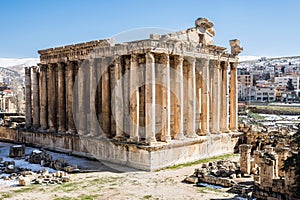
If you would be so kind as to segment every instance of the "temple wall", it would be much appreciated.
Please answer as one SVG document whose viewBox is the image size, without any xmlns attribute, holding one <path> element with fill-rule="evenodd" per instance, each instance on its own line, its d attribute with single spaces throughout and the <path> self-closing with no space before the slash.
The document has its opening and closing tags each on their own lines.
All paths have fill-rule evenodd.
<svg viewBox="0 0 300 200">
<path fill-rule="evenodd" d="M 186 140 L 164 145 L 159 145 L 152 147 L 145 145 L 141 145 L 131 144 L 113 141 L 99 140 L 92 138 L 82 138 L 77 135 L 65 134 L 56 134 L 45 132 L 32 132 L 20 131 L 3 127 L 0 127 L 0 140 L 3 141 L 18 143 L 25 143 L 26 145 L 40 147 L 65 153 L 82 156 L 90 158 L 96 158 L 101 161 L 105 161 L 109 163 L 113 163 L 147 171 L 154 171 L 165 167 L 194 161 L 214 156 L 232 153 L 237 143 L 241 133 L 223 134 L 218 135 L 202 136 L 196 140 Z"/>
</svg>

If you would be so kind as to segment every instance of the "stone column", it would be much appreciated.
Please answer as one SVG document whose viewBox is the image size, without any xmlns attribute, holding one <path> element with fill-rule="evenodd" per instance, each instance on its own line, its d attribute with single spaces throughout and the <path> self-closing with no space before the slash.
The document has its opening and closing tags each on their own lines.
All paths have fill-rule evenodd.
<svg viewBox="0 0 300 200">
<path fill-rule="evenodd" d="M 26 110 L 26 128 L 28 129 L 32 127 L 32 109 L 31 92 L 31 68 L 29 67 L 25 67 L 25 92 Z"/>
<path fill-rule="evenodd" d="M 146 59 L 145 78 L 145 82 L 146 80 L 145 87 L 145 110 L 146 138 L 146 142 L 150 145 L 155 142 L 156 142 L 155 133 L 156 122 L 155 117 L 155 59 L 153 53 L 149 52 L 147 53 L 146 54 Z"/>
<path fill-rule="evenodd" d="M 229 132 L 228 125 L 228 82 L 228 62 L 222 62 L 221 65 L 222 70 L 221 71 L 221 98 L 220 117 L 220 128 L 221 132 L 225 132 L 225 133 Z"/>
<path fill-rule="evenodd" d="M 130 57 L 126 56 L 124 56 L 124 61 L 125 67 L 124 65 L 125 70 L 123 80 L 122 78 L 123 97 L 124 115 L 123 125 L 124 133 L 126 136 L 130 135 Z"/>
<path fill-rule="evenodd" d="M 162 54 L 161 57 L 161 62 L 162 72 L 161 76 L 162 80 L 162 119 L 166 120 L 162 122 L 162 128 L 161 141 L 168 142 L 172 141 L 171 140 L 170 129 L 170 112 L 171 114 L 170 105 L 170 66 L 169 55 L 167 54 Z"/>
<path fill-rule="evenodd" d="M 35 129 L 39 128 L 40 124 L 40 104 L 39 87 L 39 78 L 40 72 L 39 74 L 38 68 L 39 67 L 35 66 L 33 68 L 33 76 L 32 91 L 33 109 L 33 125 L 34 129 Z"/>
<path fill-rule="evenodd" d="M 67 133 L 72 133 L 76 132 L 76 129 L 73 116 L 73 93 L 74 77 L 75 63 L 72 61 L 70 61 L 66 64 L 68 65 L 66 70 L 67 76 L 67 116 L 68 122 L 67 120 L 68 129 Z"/>
<path fill-rule="evenodd" d="M 187 137 L 193 138 L 197 137 L 196 130 L 196 90 L 195 92 L 196 86 L 196 82 L 195 67 L 196 59 L 194 58 L 187 58 L 189 68 L 188 69 L 188 85 L 187 96 L 186 96 L 188 100 L 187 111 Z"/>
<path fill-rule="evenodd" d="M 237 110 L 238 110 L 237 99 L 237 64 L 239 63 L 232 63 L 231 61 L 230 66 L 230 123 L 229 127 L 231 131 L 237 131 L 237 127 L 238 121 L 237 120 L 238 115 Z"/>
<path fill-rule="evenodd" d="M 215 134 L 219 133 L 220 131 L 220 125 L 219 127 L 220 119 L 220 90 L 219 81 L 220 77 L 219 74 L 220 62 L 216 60 L 212 60 L 211 62 L 213 70 L 212 81 L 212 100 L 211 98 L 212 107 L 211 105 L 212 111 L 212 127 L 211 132 Z"/>
<path fill-rule="evenodd" d="M 50 64 L 48 68 L 48 116 L 48 121 L 49 131 L 52 132 L 56 132 L 56 126 L 57 122 L 56 111 L 57 104 L 56 93 L 56 64 Z"/>
<path fill-rule="evenodd" d="M 281 177 L 285 177 L 285 171 L 283 169 L 284 165 L 284 161 L 288 158 L 289 152 L 290 151 L 289 148 L 285 147 L 277 147 L 274 149 L 276 153 L 278 156 L 278 176 Z"/>
<path fill-rule="evenodd" d="M 131 117 L 130 124 L 130 136 L 129 141 L 132 142 L 138 142 L 140 138 L 139 135 L 139 96 L 138 83 L 138 79 L 137 74 L 138 74 L 137 70 L 138 65 L 137 56 L 136 54 L 132 54 L 131 56 L 130 67 L 130 83 L 129 87 L 130 93 L 130 119 Z"/>
<path fill-rule="evenodd" d="M 47 65 L 40 65 L 40 118 L 41 130 L 46 130 L 48 127 L 48 104 L 47 93 L 48 89 L 47 84 Z"/>
<path fill-rule="evenodd" d="M 105 134 L 109 137 L 111 136 L 111 116 L 110 118 L 111 111 L 110 100 L 111 102 L 110 95 L 110 84 L 109 69 L 110 59 L 106 58 L 103 58 L 102 61 L 102 71 L 103 73 L 101 79 L 102 93 L 101 98 L 102 106 L 102 110 L 101 115 L 102 113 L 101 122 L 102 128 Z"/>
<path fill-rule="evenodd" d="M 97 136 L 97 126 L 98 120 L 97 120 L 96 101 L 97 103 L 96 99 L 97 95 L 96 96 L 97 88 L 97 80 L 96 82 L 97 74 L 97 68 L 98 60 L 95 58 L 91 58 L 89 61 L 89 65 L 90 83 L 89 89 L 90 95 L 89 93 L 90 99 L 90 109 L 89 118 L 88 116 L 89 121 L 86 123 L 90 123 L 90 131 L 89 135 L 92 136 Z"/>
<path fill-rule="evenodd" d="M 209 117 L 210 119 L 209 112 L 209 70 L 209 60 L 207 59 L 201 59 L 202 72 L 201 91 L 201 130 L 204 135 L 207 135 L 209 132 Z"/>
<path fill-rule="evenodd" d="M 114 92 L 113 100 L 114 114 L 115 119 L 116 123 L 116 136 L 113 138 L 117 140 L 121 140 L 124 138 L 123 127 L 124 114 L 123 105 L 123 100 L 122 79 L 122 71 L 121 58 L 120 56 L 115 59 L 115 64 L 114 62 L 115 68 L 114 74 L 115 78 L 115 88 L 111 88 Z"/>
<path fill-rule="evenodd" d="M 175 86 L 176 102 L 174 114 L 174 125 L 175 139 L 179 139 L 177 140 L 184 139 L 184 137 L 185 139 L 183 131 L 184 119 L 183 113 L 184 115 L 184 105 L 183 86 L 183 60 L 184 60 L 182 56 L 176 56 L 174 59 L 175 65 L 175 69 L 177 73 L 175 76 Z"/>
<path fill-rule="evenodd" d="M 60 62 L 58 64 L 58 132 L 64 133 L 65 131 L 66 133 L 66 105 L 65 84 L 65 64 Z"/>
<path fill-rule="evenodd" d="M 78 62 L 79 68 L 77 78 L 78 76 L 78 110 L 77 114 L 79 118 L 78 121 L 79 129 L 78 131 L 79 135 L 86 135 L 87 133 L 87 109 L 89 105 L 89 100 L 88 102 L 86 94 L 88 94 L 90 93 L 85 90 L 88 90 L 87 83 L 87 79 L 86 79 L 88 72 L 89 74 L 88 61 L 86 60 L 82 61 L 80 61 Z"/>
<path fill-rule="evenodd" d="M 251 160 L 251 151 L 252 145 L 244 144 L 243 144 L 239 146 L 240 154 L 240 169 L 242 174 L 246 174 L 250 175 L 251 165 L 250 158 Z"/>
</svg>

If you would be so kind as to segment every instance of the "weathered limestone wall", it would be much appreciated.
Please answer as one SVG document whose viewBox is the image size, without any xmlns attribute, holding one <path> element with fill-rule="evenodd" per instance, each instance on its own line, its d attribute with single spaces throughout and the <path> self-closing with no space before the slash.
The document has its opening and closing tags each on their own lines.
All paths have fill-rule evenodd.
<svg viewBox="0 0 300 200">
<path fill-rule="evenodd" d="M 159 145 L 151 147 L 143 145 L 128 144 L 111 140 L 96 140 L 98 139 L 88 137 L 84 138 L 71 134 L 57 134 L 45 132 L 24 132 L 6 128 L 0 126 L 0 140 L 9 142 L 22 143 L 54 150 L 92 158 L 96 158 L 102 161 L 105 161 L 144 170 L 151 171 L 163 168 L 168 166 L 190 162 L 210 157 L 229 153 L 233 153 L 233 150 L 239 139 L 240 133 L 224 134 L 207 136 L 203 136 L 196 140 L 189 139 L 189 140 L 180 141 L 167 145 Z M 89 147 L 87 151 L 86 145 Z"/>
</svg>

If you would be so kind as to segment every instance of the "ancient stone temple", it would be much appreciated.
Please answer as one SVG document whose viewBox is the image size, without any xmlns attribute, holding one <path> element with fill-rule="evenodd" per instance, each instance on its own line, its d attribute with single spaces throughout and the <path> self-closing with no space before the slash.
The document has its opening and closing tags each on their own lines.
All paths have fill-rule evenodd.
<svg viewBox="0 0 300 200">
<path fill-rule="evenodd" d="M 115 163 L 123 164 L 140 169 L 153 170 L 163 167 L 225 153 L 232 152 L 239 136 L 237 132 L 237 81 L 236 70 L 238 62 L 238 54 L 242 51 L 239 40 L 230 40 L 231 53 L 226 52 L 226 48 L 214 45 L 213 38 L 215 34 L 212 22 L 205 18 L 200 18 L 195 21 L 195 27 L 164 35 L 151 34 L 149 39 L 116 44 L 113 39 L 100 40 L 37 51 L 40 55 L 40 65 L 26 69 L 26 123 L 27 130 L 23 132 L 22 140 L 26 142 L 88 156 Z"/>
</svg>

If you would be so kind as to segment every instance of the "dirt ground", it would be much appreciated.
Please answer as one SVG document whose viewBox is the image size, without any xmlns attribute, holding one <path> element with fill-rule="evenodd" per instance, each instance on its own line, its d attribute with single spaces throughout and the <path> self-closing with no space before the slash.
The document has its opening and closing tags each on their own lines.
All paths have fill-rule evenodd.
<svg viewBox="0 0 300 200">
<path fill-rule="evenodd" d="M 200 164 L 196 165 L 182 167 L 162 170 L 157 172 L 131 171 L 133 172 L 112 172 L 108 171 L 98 172 L 71 174 L 71 182 L 60 184 L 62 185 L 34 185 L 21 187 L 20 186 L 0 188 L 0 199 L 52 199 L 60 199 L 64 200 L 75 199 L 154 199 L 242 199 L 233 194 L 225 192 L 229 189 L 227 188 L 217 189 L 209 187 L 200 187 L 190 184 L 183 183 L 182 180 L 187 176 L 192 174 L 195 168 L 200 167 Z M 236 156 L 231 159 L 236 159 Z"/>
</svg>

